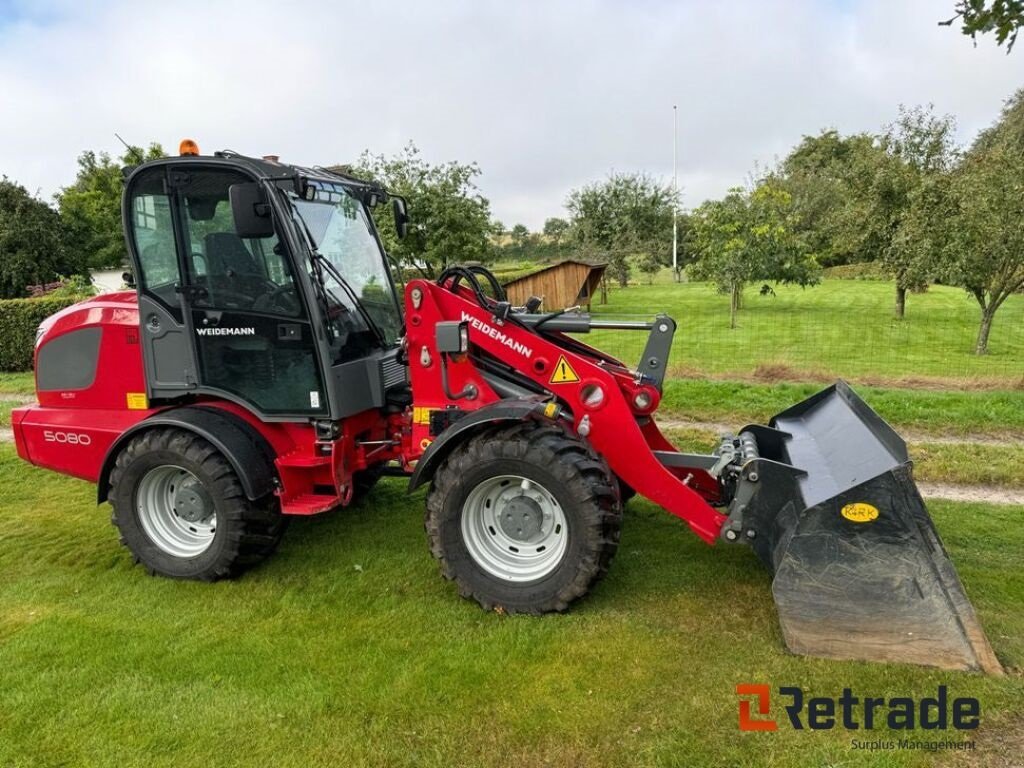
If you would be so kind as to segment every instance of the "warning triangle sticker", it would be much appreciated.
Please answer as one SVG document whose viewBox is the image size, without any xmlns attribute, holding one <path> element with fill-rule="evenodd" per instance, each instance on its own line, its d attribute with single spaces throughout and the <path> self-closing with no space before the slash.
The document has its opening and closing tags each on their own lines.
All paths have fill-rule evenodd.
<svg viewBox="0 0 1024 768">
<path fill-rule="evenodd" d="M 553 371 L 549 383 L 553 384 L 572 383 L 579 382 L 580 379 L 564 355 L 561 355 Z"/>
</svg>

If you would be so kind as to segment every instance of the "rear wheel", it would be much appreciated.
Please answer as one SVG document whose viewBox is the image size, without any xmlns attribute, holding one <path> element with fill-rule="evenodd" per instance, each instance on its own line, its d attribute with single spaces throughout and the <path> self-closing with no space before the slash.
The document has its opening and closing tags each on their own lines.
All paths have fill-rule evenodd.
<svg viewBox="0 0 1024 768">
<path fill-rule="evenodd" d="M 537 613 L 565 610 L 571 602 L 586 595 L 607 571 L 618 545 L 623 512 L 612 476 L 605 463 L 592 453 L 585 444 L 556 427 L 531 423 L 489 430 L 456 447 L 436 473 L 427 501 L 426 528 L 432 552 L 440 562 L 443 575 L 457 583 L 461 596 L 474 599 L 486 609 L 500 609 L 513 613 Z"/>
<path fill-rule="evenodd" d="M 235 471 L 223 455 L 206 440 L 181 429 L 153 429 L 133 438 L 120 453 L 111 475 L 109 496 L 113 509 L 112 522 L 120 531 L 122 542 L 149 572 L 175 578 L 214 580 L 235 575 L 272 553 L 281 541 L 288 521 L 280 515 L 273 496 L 255 503 L 247 498 Z"/>
</svg>

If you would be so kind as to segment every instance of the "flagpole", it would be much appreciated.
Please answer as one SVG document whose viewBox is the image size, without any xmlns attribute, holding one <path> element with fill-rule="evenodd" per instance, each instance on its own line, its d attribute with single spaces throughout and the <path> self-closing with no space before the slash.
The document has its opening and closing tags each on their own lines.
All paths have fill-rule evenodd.
<svg viewBox="0 0 1024 768">
<path fill-rule="evenodd" d="M 677 106 L 673 104 L 673 231 L 672 252 L 673 280 L 678 279 L 678 241 L 677 218 L 678 201 L 677 174 Z"/>
</svg>

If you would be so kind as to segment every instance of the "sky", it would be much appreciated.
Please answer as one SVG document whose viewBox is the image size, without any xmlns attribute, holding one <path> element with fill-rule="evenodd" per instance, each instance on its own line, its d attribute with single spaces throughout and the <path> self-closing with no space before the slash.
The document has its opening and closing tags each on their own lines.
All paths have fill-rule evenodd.
<svg viewBox="0 0 1024 768">
<path fill-rule="evenodd" d="M 170 150 L 185 136 L 196 139 L 205 154 L 224 148 L 309 165 L 351 162 L 365 149 L 391 155 L 412 139 L 428 161 L 477 161 L 482 171 L 478 183 L 500 222 L 539 229 L 548 216 L 560 216 L 568 191 L 616 172 L 645 171 L 670 183 L 673 173 L 673 104 L 678 107 L 678 180 L 687 209 L 746 181 L 755 169 L 771 166 L 804 136 L 830 127 L 846 132 L 877 131 L 896 117 L 898 105 L 934 104 L 937 112 L 955 114 L 964 143 L 996 118 L 1003 100 L 1024 84 L 1024 49 L 1008 55 L 987 38 L 977 42 L 937 23 L 950 15 L 954 0 L 580 0 L 324 2 L 117 1 L 0 0 L 0 172 L 47 199 L 74 178 L 76 156 L 85 149 L 121 151 L 115 132 L 135 145 L 158 141 Z"/>
</svg>

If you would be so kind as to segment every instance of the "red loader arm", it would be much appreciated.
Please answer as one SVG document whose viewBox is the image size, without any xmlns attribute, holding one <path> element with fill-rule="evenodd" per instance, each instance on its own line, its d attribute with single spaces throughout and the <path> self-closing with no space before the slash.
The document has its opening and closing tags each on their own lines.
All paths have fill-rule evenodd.
<svg viewBox="0 0 1024 768">
<path fill-rule="evenodd" d="M 713 544 L 726 518 L 708 503 L 718 500 L 718 483 L 703 469 L 693 466 L 666 466 L 664 452 L 683 457 L 662 437 L 651 417 L 661 396 L 655 387 L 637 383 L 636 376 L 619 363 L 612 363 L 595 352 L 591 357 L 579 343 L 558 344 L 561 334 L 541 334 L 517 323 L 512 314 L 503 322 L 479 304 L 467 289 L 452 290 L 425 280 L 414 280 L 406 286 L 406 313 L 408 352 L 415 407 L 413 444 L 424 450 L 436 436 L 431 433 L 430 413 L 447 409 L 474 410 L 502 399 L 470 355 L 446 356 L 438 352 L 435 328 L 443 321 L 466 322 L 471 343 L 481 352 L 543 388 L 571 415 L 574 428 L 606 460 L 612 471 L 638 492 L 688 523 L 698 536 Z M 636 397 L 643 392 L 645 408 L 636 407 Z"/>
</svg>

